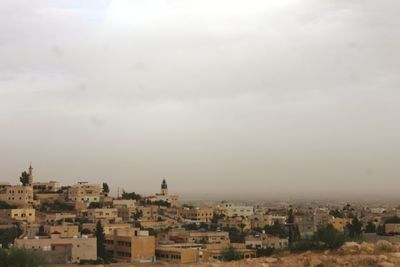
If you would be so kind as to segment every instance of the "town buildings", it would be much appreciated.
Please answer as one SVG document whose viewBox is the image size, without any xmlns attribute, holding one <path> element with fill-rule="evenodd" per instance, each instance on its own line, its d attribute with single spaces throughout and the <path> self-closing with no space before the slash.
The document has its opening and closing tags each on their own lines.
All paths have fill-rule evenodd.
<svg viewBox="0 0 400 267">
<path fill-rule="evenodd" d="M 67 237 L 61 237 L 61 234 L 51 234 L 51 236 L 30 238 L 27 237 L 15 239 L 15 246 L 19 248 L 24 248 L 29 250 L 38 251 L 45 254 L 51 263 L 78 263 L 82 260 L 97 260 L 97 251 L 96 238 L 94 237 L 83 236 Z"/>
<path fill-rule="evenodd" d="M 122 228 L 120 229 L 116 229 L 111 233 L 106 235 L 106 242 L 105 240 L 106 251 L 109 256 L 110 257 L 134 263 L 135 262 L 143 263 L 148 262 L 155 262 L 155 236 L 149 236 L 149 233 L 146 231 L 141 231 L 140 228 L 131 228 L 127 229 Z"/>
<path fill-rule="evenodd" d="M 34 223 L 36 219 L 36 210 L 32 208 L 17 208 L 15 209 L 0 209 L 0 217 L 12 219 L 19 221 L 24 221 L 30 223 Z"/>
<path fill-rule="evenodd" d="M 196 222 L 208 222 L 212 220 L 214 212 L 213 213 L 213 208 L 182 208 L 181 215 L 182 215 L 184 219 L 190 220 Z"/>
<path fill-rule="evenodd" d="M 84 203 L 87 207 L 90 203 L 95 202 L 95 203 L 100 201 L 100 197 L 101 191 L 100 185 L 94 184 L 90 184 L 87 182 L 78 182 L 78 183 L 68 189 L 68 200 L 75 202 L 82 203 Z"/>
</svg>

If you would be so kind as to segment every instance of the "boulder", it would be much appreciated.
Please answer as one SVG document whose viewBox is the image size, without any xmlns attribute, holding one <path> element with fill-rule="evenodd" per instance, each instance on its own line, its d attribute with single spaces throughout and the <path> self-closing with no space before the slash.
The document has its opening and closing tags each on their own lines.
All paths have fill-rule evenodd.
<svg viewBox="0 0 400 267">
<path fill-rule="evenodd" d="M 265 259 L 264 257 L 264 262 L 267 263 L 274 263 L 278 261 L 278 259 L 276 258 L 270 257 L 266 257 Z"/>
<path fill-rule="evenodd" d="M 375 245 L 372 243 L 363 242 L 360 246 L 361 246 L 360 248 L 362 253 L 369 254 L 373 254 L 375 249 Z"/>
<path fill-rule="evenodd" d="M 394 267 L 395 265 L 393 263 L 387 262 L 382 262 L 377 265 L 380 267 Z"/>
<path fill-rule="evenodd" d="M 380 240 L 376 242 L 375 249 L 378 252 L 391 252 L 395 250 L 395 248 L 391 242 L 384 240 Z"/>
<path fill-rule="evenodd" d="M 339 251 L 344 254 L 354 254 L 359 253 L 361 249 L 361 245 L 355 242 L 346 242 L 340 249 L 339 247 Z"/>
<path fill-rule="evenodd" d="M 396 253 L 391 253 L 390 255 L 396 258 L 400 258 L 400 252 L 394 252 Z"/>
<path fill-rule="evenodd" d="M 323 265 L 323 263 L 320 259 L 316 258 L 312 258 L 309 262 L 309 266 L 312 267 L 322 267 Z"/>
</svg>

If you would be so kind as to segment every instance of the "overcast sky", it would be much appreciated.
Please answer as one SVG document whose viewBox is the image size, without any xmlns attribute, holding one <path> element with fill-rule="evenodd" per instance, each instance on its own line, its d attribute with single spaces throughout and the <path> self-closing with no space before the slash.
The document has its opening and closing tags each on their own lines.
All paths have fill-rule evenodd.
<svg viewBox="0 0 400 267">
<path fill-rule="evenodd" d="M 68 184 L 81 180 L 96 182 L 107 181 L 114 191 L 117 187 L 141 193 L 158 192 L 162 177 L 168 180 L 170 191 L 185 196 L 240 196 L 247 195 L 272 196 L 358 194 L 398 194 L 400 173 L 400 21 L 398 0 L 278 0 L 200 0 L 35 1 L 2 0 L 0 6 L 0 180 L 15 183 L 32 160 L 36 180 L 44 181 L 52 179 Z"/>
</svg>

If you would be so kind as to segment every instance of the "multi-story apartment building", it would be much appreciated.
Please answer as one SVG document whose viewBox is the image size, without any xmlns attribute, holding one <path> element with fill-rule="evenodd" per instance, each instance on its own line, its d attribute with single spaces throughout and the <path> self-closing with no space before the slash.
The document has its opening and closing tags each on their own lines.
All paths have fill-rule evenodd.
<svg viewBox="0 0 400 267">
<path fill-rule="evenodd" d="M 250 246 L 252 248 L 268 248 L 283 249 L 288 247 L 288 238 L 281 238 L 277 236 L 273 236 L 268 234 L 262 233 L 264 234 L 251 235 L 246 237 L 245 239 L 245 243 L 246 247 Z"/>
<path fill-rule="evenodd" d="M 274 215 L 261 214 L 257 214 L 249 217 L 249 218 L 251 222 L 251 227 L 252 229 L 257 228 L 263 228 L 266 226 L 271 226 L 275 224 L 276 223 L 283 225 L 286 223 L 286 216 Z"/>
<path fill-rule="evenodd" d="M 400 223 L 386 223 L 385 226 L 385 233 L 388 234 L 400 234 Z"/>
<path fill-rule="evenodd" d="M 254 249 L 247 249 L 243 243 L 231 243 L 226 243 L 198 244 L 183 244 L 161 245 L 156 248 L 156 253 L 157 261 L 170 263 L 173 264 L 188 264 L 211 260 L 214 259 L 222 260 L 223 252 L 229 247 L 233 247 L 240 257 L 244 259 L 254 258 L 256 254 Z"/>
<path fill-rule="evenodd" d="M 37 251 L 44 254 L 48 258 L 50 262 L 54 262 L 59 263 L 60 259 L 59 255 L 54 255 L 53 252 L 66 247 L 69 249 L 61 251 L 64 253 L 62 263 L 78 263 L 82 260 L 97 260 L 97 243 L 95 237 L 90 237 L 84 236 L 80 237 L 78 236 L 71 238 L 64 238 L 59 234 L 53 234 L 49 237 L 42 237 L 15 239 L 14 245 L 19 248 L 25 248 L 29 250 Z M 53 260 L 52 258 L 53 256 L 58 258 Z"/>
<path fill-rule="evenodd" d="M 236 228 L 240 230 L 250 230 L 251 228 L 251 221 L 249 218 L 237 217 L 226 217 L 226 218 L 218 220 L 218 225 L 223 228 Z"/>
<path fill-rule="evenodd" d="M 179 246 L 175 245 L 167 245 L 157 246 L 155 252 L 157 261 L 166 262 L 174 264 L 185 264 L 196 263 L 200 261 L 201 259 L 202 252 L 200 252 L 201 246 L 195 246 L 197 247 L 189 246 Z"/>
<path fill-rule="evenodd" d="M 59 234 L 61 238 L 71 238 L 76 237 L 80 235 L 79 226 L 77 225 L 67 224 L 64 224 L 60 225 L 45 225 L 44 227 L 44 231 L 50 235 L 53 234 Z"/>
<path fill-rule="evenodd" d="M 113 207 L 116 208 L 135 208 L 136 206 L 136 200 L 128 199 L 113 199 L 112 202 Z"/>
<path fill-rule="evenodd" d="M 196 221 L 201 222 L 208 222 L 212 220 L 213 216 L 214 213 L 213 208 L 183 208 L 181 212 L 182 217 L 188 220 Z"/>
<path fill-rule="evenodd" d="M 33 189 L 32 186 L 15 185 L 13 186 L 6 186 L 2 192 L 0 192 L 0 201 L 2 201 L 6 202 L 11 205 L 15 205 L 19 207 L 27 207 L 36 204 L 36 201 L 34 201 L 33 193 Z"/>
<path fill-rule="evenodd" d="M 314 234 L 315 230 L 314 215 L 311 213 L 306 213 L 302 214 L 296 214 L 294 217 L 294 223 L 297 224 L 301 237 L 306 237 L 311 236 Z"/>
<path fill-rule="evenodd" d="M 168 234 L 168 239 L 177 243 L 191 243 L 191 244 L 195 243 L 199 244 L 222 243 L 228 243 L 230 242 L 229 238 L 229 234 L 228 232 L 220 231 L 207 231 L 203 232 L 197 231 L 171 230 Z"/>
<path fill-rule="evenodd" d="M 142 231 L 138 228 L 130 228 L 128 229 L 115 229 L 112 234 L 106 235 L 105 246 L 106 244 L 106 252 L 109 256 L 118 260 L 121 260 L 129 262 L 138 262 L 142 263 L 147 262 L 155 262 L 155 236 L 149 236 L 148 231 Z"/>
<path fill-rule="evenodd" d="M 133 220 L 131 219 L 134 218 L 136 214 L 140 213 L 141 214 L 141 218 L 139 219 L 150 220 L 157 220 L 159 215 L 158 210 L 159 212 L 159 207 L 155 205 L 150 205 L 152 206 L 138 206 L 134 208 L 118 208 L 118 216 L 121 217 L 124 222 L 128 222 Z"/>
<path fill-rule="evenodd" d="M 202 255 L 201 255 L 203 260 L 206 261 L 213 259 L 221 260 L 223 255 L 223 253 L 227 248 L 232 247 L 234 248 L 236 252 L 241 258 L 245 259 L 254 258 L 256 255 L 256 251 L 253 249 L 248 249 L 246 248 L 244 243 L 220 243 L 218 244 L 205 244 L 200 251 L 201 251 Z"/>
<path fill-rule="evenodd" d="M 34 223 L 35 221 L 36 212 L 35 209 L 31 208 L 19 208 L 17 209 L 0 209 L 0 217 L 5 218 L 12 219 L 20 221 L 24 221 L 30 223 Z"/>
<path fill-rule="evenodd" d="M 56 181 L 50 181 L 48 182 L 35 182 L 32 184 L 34 192 L 40 193 L 41 192 L 57 192 L 61 187 L 60 188 L 60 183 Z"/>
<path fill-rule="evenodd" d="M 87 205 L 91 203 L 92 202 L 98 202 L 100 201 L 101 189 L 100 185 L 94 184 L 89 184 L 86 182 L 78 182 L 77 184 L 69 188 L 68 189 L 68 200 L 76 202 L 81 202 L 86 204 Z"/>
<path fill-rule="evenodd" d="M 47 213 L 49 214 L 45 214 L 43 221 L 47 223 L 52 223 L 61 222 L 66 220 L 70 221 L 74 221 L 76 217 L 76 214 L 72 213 Z"/>
<path fill-rule="evenodd" d="M 248 217 L 253 215 L 254 213 L 254 208 L 251 206 L 242 206 L 236 205 L 232 203 L 224 203 L 219 207 L 223 214 L 228 217 L 240 216 L 241 217 Z"/>
<path fill-rule="evenodd" d="M 82 215 L 88 218 L 93 221 L 102 220 L 111 220 L 120 221 L 120 219 L 118 216 L 118 210 L 115 208 L 97 208 L 93 209 L 89 209 L 85 211 L 82 212 Z"/>
</svg>

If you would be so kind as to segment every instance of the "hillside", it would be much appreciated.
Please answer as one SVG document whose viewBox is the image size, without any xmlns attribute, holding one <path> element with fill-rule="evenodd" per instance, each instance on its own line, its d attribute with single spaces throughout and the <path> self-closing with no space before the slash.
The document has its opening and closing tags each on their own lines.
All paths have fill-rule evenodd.
<svg viewBox="0 0 400 267">
<path fill-rule="evenodd" d="M 334 251 L 308 252 L 296 254 L 287 253 L 277 257 L 259 258 L 230 262 L 224 262 L 216 261 L 204 263 L 192 264 L 176 264 L 172 265 L 167 263 L 143 264 L 139 265 L 123 264 L 113 264 L 108 266 L 119 267 L 144 266 L 149 267 L 162 266 L 185 267 L 248 267 L 252 266 L 269 267 L 333 267 L 337 266 L 356 267 L 372 266 L 385 267 L 391 267 L 400 266 L 400 244 L 393 244 L 387 241 L 381 240 L 374 244 L 370 243 L 365 243 L 359 244 L 354 242 L 346 243 L 339 249 Z M 71 267 L 75 265 L 63 265 L 63 267 Z M 103 267 L 103 265 L 97 265 L 97 267 Z M 57 267 L 61 267 L 61 265 L 56 265 Z M 84 265 L 76 265 L 81 267 Z"/>
</svg>

